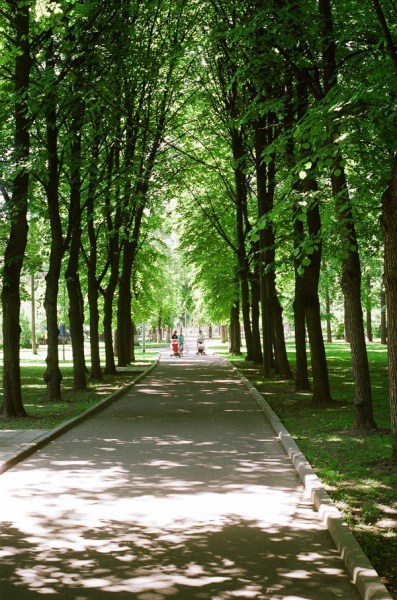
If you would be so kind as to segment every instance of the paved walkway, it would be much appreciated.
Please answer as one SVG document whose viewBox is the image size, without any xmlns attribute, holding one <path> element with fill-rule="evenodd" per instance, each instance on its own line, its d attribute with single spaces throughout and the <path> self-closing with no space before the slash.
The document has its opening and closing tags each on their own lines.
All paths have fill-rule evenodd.
<svg viewBox="0 0 397 600">
<path fill-rule="evenodd" d="M 13 430 L 0 430 L 0 463 L 5 463 L 12 458 L 16 451 L 34 446 L 40 440 L 50 431 L 48 430 L 39 429 L 25 430 Z"/>
<path fill-rule="evenodd" d="M 81 423 L 0 476 L 1 497 L 0 598 L 4 600 L 58 599 L 62 600 L 115 599 L 161 600 L 176 599 L 277 599 L 322 600 L 359 598 L 326 529 L 320 524 L 292 465 L 261 410 L 227 363 L 213 356 L 170 358 L 168 351 L 154 370 L 126 394 L 99 413 Z"/>
</svg>

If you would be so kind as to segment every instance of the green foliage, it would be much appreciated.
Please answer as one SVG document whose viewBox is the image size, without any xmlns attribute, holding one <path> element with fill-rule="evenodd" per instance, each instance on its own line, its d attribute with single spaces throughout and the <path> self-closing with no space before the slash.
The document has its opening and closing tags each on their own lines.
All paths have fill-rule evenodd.
<svg viewBox="0 0 397 600">
<path fill-rule="evenodd" d="M 132 315 L 135 322 L 171 324 L 176 320 L 227 322 L 231 307 L 240 295 L 237 280 L 237 245 L 243 246 L 253 276 L 259 232 L 271 225 L 275 235 L 274 260 L 260 267 L 276 273 L 278 290 L 287 318 L 292 320 L 295 273 L 300 277 L 311 263 L 314 251 L 322 247 L 321 298 L 323 310 L 326 291 L 330 294 L 334 336 L 342 334 L 343 305 L 340 287 L 340 265 L 347 251 L 357 248 L 340 235 L 346 201 L 351 202 L 363 275 L 363 305 L 372 308 L 377 328 L 383 267 L 379 219 L 382 194 L 389 178 L 397 130 L 395 78 L 374 10 L 358 1 L 332 3 L 338 77 L 330 91 L 325 84 L 321 60 L 324 42 L 316 1 L 275 3 L 203 2 L 127 2 L 123 3 L 70 0 L 31 2 L 31 43 L 32 71 L 29 93 L 29 111 L 31 135 L 29 217 L 30 231 L 23 268 L 29 273 L 48 272 L 51 234 L 61 238 L 64 252 L 63 273 L 70 249 L 71 221 L 70 209 L 73 123 L 78 113 L 81 118 L 80 206 L 82 215 L 82 248 L 79 264 L 83 298 L 87 298 L 89 260 L 96 251 L 95 277 L 102 292 L 110 285 L 112 257 L 119 257 L 118 278 L 128 244 L 135 245 L 131 283 L 133 294 Z M 11 5 L 3 2 L 2 38 L 0 44 L 0 178 L 4 198 L 11 188 L 13 175 L 22 167 L 13 155 L 13 114 L 16 98 L 12 73 L 17 50 L 13 41 L 15 26 Z M 266 181 L 268 193 L 274 183 L 274 206 L 259 220 L 255 161 L 262 160 L 268 173 L 275 167 L 274 181 Z M 48 149 L 48 130 L 57 134 L 56 194 L 50 195 L 51 172 Z M 244 174 L 248 192 L 245 215 L 237 216 L 235 172 Z M 329 175 L 346 176 L 349 198 L 338 198 L 343 207 L 337 213 Z M 316 235 L 309 234 L 308 219 L 314 203 L 320 205 L 321 229 Z M 12 216 L 2 205 L 0 243 L 5 245 Z M 256 125 L 260 121 L 266 133 L 266 148 L 256 157 Z M 50 234 L 50 210 L 58 200 L 60 227 Z M 68 310 L 62 283 L 57 305 L 63 320 Z M 393 12 L 390 2 L 383 5 L 387 20 L 392 24 Z M 232 152 L 235 136 L 241 137 L 241 155 Z M 237 231 L 243 220 L 244 241 L 238 240 Z M 297 241 L 295 224 L 302 225 L 302 237 Z M 309 189 L 313 180 L 318 189 Z M 368 274 L 372 287 L 365 283 Z"/>
<path fill-rule="evenodd" d="M 22 311 L 20 318 L 21 335 L 20 338 L 20 348 L 30 348 L 32 344 L 32 337 L 30 324 L 28 319 Z"/>
</svg>

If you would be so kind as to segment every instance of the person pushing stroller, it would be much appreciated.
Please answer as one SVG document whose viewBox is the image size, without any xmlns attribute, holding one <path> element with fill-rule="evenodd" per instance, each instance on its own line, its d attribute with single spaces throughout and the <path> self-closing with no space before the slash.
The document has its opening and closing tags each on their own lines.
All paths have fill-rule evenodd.
<svg viewBox="0 0 397 600">
<path fill-rule="evenodd" d="M 178 336 L 179 352 L 182 354 L 184 350 L 184 336 L 181 328 L 180 330 L 180 334 L 179 332 Z"/>
<path fill-rule="evenodd" d="M 184 349 L 184 337 L 181 329 L 179 335 L 175 329 L 171 337 L 171 356 L 176 356 L 181 357 Z"/>
<path fill-rule="evenodd" d="M 201 354 L 205 354 L 205 343 L 204 345 L 205 340 L 204 336 L 201 329 L 200 328 L 199 333 L 197 339 L 197 351 L 196 353 L 197 355 Z"/>
<path fill-rule="evenodd" d="M 171 337 L 171 356 L 175 356 L 180 357 L 179 344 L 177 330 L 174 330 L 174 331 Z"/>
</svg>

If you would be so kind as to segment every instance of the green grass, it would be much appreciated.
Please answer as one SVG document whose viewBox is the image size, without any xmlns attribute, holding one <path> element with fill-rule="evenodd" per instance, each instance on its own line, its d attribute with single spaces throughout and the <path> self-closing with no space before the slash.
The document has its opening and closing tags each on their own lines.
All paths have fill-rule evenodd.
<svg viewBox="0 0 397 600">
<path fill-rule="evenodd" d="M 385 346 L 375 343 L 368 344 L 368 354 L 370 365 L 375 419 L 380 431 L 374 434 L 362 435 L 352 430 L 354 415 L 354 388 L 352 376 L 349 344 L 337 342 L 326 345 L 332 394 L 335 402 L 333 406 L 319 407 L 313 405 L 311 393 L 295 393 L 293 381 L 264 380 L 259 369 L 241 358 L 225 355 L 245 376 L 253 382 L 292 435 L 321 480 L 338 507 L 374 566 L 383 579 L 393 597 L 397 599 L 397 467 L 390 464 L 391 450 L 390 417 L 387 377 L 387 352 Z M 294 346 L 288 343 L 289 358 L 293 369 L 295 364 Z"/>
<path fill-rule="evenodd" d="M 103 381 L 91 381 L 87 378 L 87 391 L 78 391 L 73 389 L 73 369 L 71 359 L 71 349 L 67 346 L 65 360 L 61 360 L 62 351 L 60 347 L 60 366 L 62 374 L 62 402 L 48 402 L 46 385 L 43 378 L 46 366 L 45 359 L 45 349 L 41 349 L 38 356 L 34 356 L 28 351 L 21 351 L 21 374 L 24 408 L 29 416 L 22 418 L 5 419 L 0 417 L 0 429 L 52 429 L 78 415 L 99 402 L 112 393 L 134 380 L 138 372 L 120 372 L 115 376 L 105 375 Z M 135 350 L 136 362 L 131 365 L 142 372 L 158 357 L 157 349 L 161 346 L 156 344 L 148 344 L 145 354 L 139 350 Z M 89 366 L 89 353 L 87 362 Z"/>
</svg>

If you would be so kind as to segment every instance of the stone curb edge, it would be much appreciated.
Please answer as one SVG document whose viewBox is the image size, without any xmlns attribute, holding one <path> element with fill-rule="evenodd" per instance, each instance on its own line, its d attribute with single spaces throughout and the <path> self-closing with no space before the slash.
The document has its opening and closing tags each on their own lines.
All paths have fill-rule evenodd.
<svg viewBox="0 0 397 600">
<path fill-rule="evenodd" d="M 335 505 L 307 460 L 287 430 L 264 398 L 251 382 L 228 361 L 224 359 L 231 366 L 265 414 L 296 470 L 317 511 L 319 520 L 326 526 L 351 576 L 352 580 L 363 600 L 392 600 L 390 595 L 368 558 L 343 519 L 342 515 Z"/>
<path fill-rule="evenodd" d="M 68 431 L 91 416 L 99 412 L 111 404 L 121 396 L 127 392 L 157 366 L 160 359 L 160 354 L 157 359 L 146 370 L 141 373 L 130 383 L 109 395 L 97 404 L 89 408 L 82 413 L 51 430 L 33 442 L 27 445 L 22 450 L 18 451 L 11 457 L 2 463 L 0 463 L 0 475 L 14 466 L 64 433 Z"/>
</svg>

